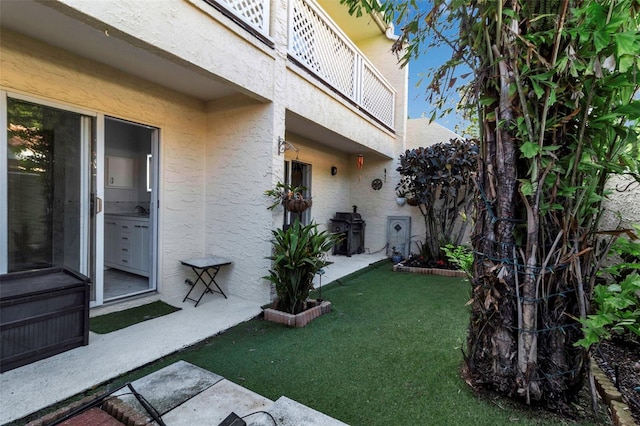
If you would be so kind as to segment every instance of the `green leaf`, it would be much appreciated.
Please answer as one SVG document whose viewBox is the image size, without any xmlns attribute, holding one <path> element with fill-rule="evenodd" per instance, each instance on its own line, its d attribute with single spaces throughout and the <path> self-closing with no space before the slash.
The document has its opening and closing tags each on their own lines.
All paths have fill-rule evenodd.
<svg viewBox="0 0 640 426">
<path fill-rule="evenodd" d="M 596 51 L 596 53 L 598 53 L 607 47 L 609 44 L 610 37 L 608 32 L 604 30 L 599 30 L 594 33 L 594 44 Z"/>
<path fill-rule="evenodd" d="M 621 33 L 614 34 L 614 38 L 616 46 L 616 51 L 618 56 L 629 55 L 633 55 L 637 54 L 638 49 L 636 46 L 636 34 L 633 32 L 625 32 Z"/>
<path fill-rule="evenodd" d="M 535 93 L 537 98 L 539 99 L 544 95 L 544 91 L 540 85 L 537 81 L 532 79 L 531 81 L 532 85 L 532 87 Z"/>
<path fill-rule="evenodd" d="M 549 96 L 549 105 L 554 105 L 556 102 L 557 101 L 556 92 L 555 90 L 551 90 Z"/>
<path fill-rule="evenodd" d="M 520 184 L 520 189 L 523 195 L 526 196 L 531 196 L 533 193 L 533 186 L 530 180 L 526 179 L 520 179 L 521 185 Z"/>
<path fill-rule="evenodd" d="M 630 55 L 625 55 L 619 58 L 619 71 L 622 73 L 626 73 L 629 69 L 633 67 L 633 66 L 636 61 L 635 57 Z"/>
<path fill-rule="evenodd" d="M 485 106 L 489 106 L 497 102 L 497 99 L 493 97 L 481 97 L 479 100 L 480 105 Z"/>
<path fill-rule="evenodd" d="M 536 156 L 541 151 L 539 146 L 536 144 L 532 142 L 528 141 L 529 142 L 525 142 L 521 147 L 520 145 L 520 150 L 525 158 L 532 158 Z"/>
</svg>

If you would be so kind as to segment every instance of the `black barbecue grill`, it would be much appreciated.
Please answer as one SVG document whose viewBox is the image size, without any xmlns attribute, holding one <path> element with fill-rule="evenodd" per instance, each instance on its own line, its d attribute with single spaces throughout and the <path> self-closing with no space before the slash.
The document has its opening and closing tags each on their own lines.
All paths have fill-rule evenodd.
<svg viewBox="0 0 640 426">
<path fill-rule="evenodd" d="M 354 212 L 336 212 L 335 217 L 331 219 L 333 232 L 339 234 L 343 237 L 338 244 L 334 246 L 333 255 L 343 255 L 350 256 L 353 254 L 359 254 L 364 252 L 365 238 L 365 231 L 366 223 L 362 219 L 360 214 L 356 212 L 358 207 L 354 206 Z"/>
</svg>

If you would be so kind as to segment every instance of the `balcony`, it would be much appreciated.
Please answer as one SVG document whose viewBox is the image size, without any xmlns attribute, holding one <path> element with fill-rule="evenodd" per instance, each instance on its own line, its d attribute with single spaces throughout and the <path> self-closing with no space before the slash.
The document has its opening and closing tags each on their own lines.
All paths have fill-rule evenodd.
<svg viewBox="0 0 640 426">
<path fill-rule="evenodd" d="M 290 59 L 305 69 L 323 83 L 372 118 L 392 131 L 394 127 L 395 91 L 386 80 L 333 21 L 314 1 L 292 0 L 288 4 L 288 54 Z M 264 36 L 269 34 L 269 0 L 217 0 L 217 3 L 260 34 Z"/>
<path fill-rule="evenodd" d="M 270 0 L 205 0 L 215 7 L 217 3 L 244 23 L 256 30 L 261 34 L 265 36 L 269 36 Z"/>
</svg>

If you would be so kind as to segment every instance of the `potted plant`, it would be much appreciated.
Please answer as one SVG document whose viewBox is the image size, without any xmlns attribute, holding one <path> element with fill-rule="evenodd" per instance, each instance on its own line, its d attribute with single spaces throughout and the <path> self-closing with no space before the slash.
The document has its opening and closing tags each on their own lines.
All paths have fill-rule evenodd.
<svg viewBox="0 0 640 426">
<path fill-rule="evenodd" d="M 282 204 L 285 209 L 292 212 L 300 213 L 311 207 L 312 203 L 311 198 L 305 197 L 304 192 L 308 189 L 304 186 L 294 186 L 278 181 L 274 189 L 266 190 L 264 194 L 272 198 L 272 204 L 267 208 L 271 210 L 275 209 L 278 205 Z"/>
<path fill-rule="evenodd" d="M 397 250 L 396 249 L 395 245 L 393 248 L 392 246 L 392 261 L 394 264 L 398 264 L 399 263 L 403 260 L 403 256 L 402 253 Z"/>
<path fill-rule="evenodd" d="M 277 298 L 273 305 L 273 309 L 292 315 L 296 315 L 306 310 L 311 303 L 308 299 L 309 293 L 313 288 L 313 278 L 321 269 L 331 264 L 326 260 L 325 255 L 339 240 L 340 236 L 324 231 L 318 231 L 318 224 L 303 225 L 297 218 L 294 223 L 286 229 L 277 229 L 272 231 L 272 256 L 268 257 L 272 262 L 272 266 L 266 279 L 273 283 L 276 290 Z M 265 318 L 267 318 L 267 310 L 265 310 Z M 286 322 L 290 325 L 299 325 Z"/>
<path fill-rule="evenodd" d="M 409 182 L 407 177 L 402 177 L 402 178 L 396 187 L 396 202 L 399 206 L 403 206 L 407 201 L 407 197 L 410 192 L 409 189 Z"/>
</svg>

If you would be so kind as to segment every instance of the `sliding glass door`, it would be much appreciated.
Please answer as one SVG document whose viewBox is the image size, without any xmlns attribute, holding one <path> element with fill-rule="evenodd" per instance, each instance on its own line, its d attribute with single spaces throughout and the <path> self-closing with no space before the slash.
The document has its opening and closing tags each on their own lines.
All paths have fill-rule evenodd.
<svg viewBox="0 0 640 426">
<path fill-rule="evenodd" d="M 7 97 L 7 149 L 6 153 L 7 181 L 6 201 L 7 205 L 7 231 L 6 235 L 7 253 L 6 268 L 8 272 L 59 266 L 86 273 L 86 259 L 81 256 L 87 244 L 86 218 L 88 202 L 83 196 L 87 179 L 82 167 L 84 148 L 89 146 L 87 139 L 91 132 L 86 127 L 91 125 L 91 121 L 86 119 L 80 114 Z"/>
<path fill-rule="evenodd" d="M 27 97 L 0 92 L 0 127 L 7 129 L 0 137 L 0 222 L 0 274 L 52 267 L 66 267 L 91 278 L 91 301 L 94 306 L 156 289 L 157 205 L 159 142 L 159 129 L 79 110 L 70 109 Z M 116 164 L 129 164 L 128 168 L 104 168 L 110 158 Z M 105 182 L 108 173 L 114 182 Z M 106 223 L 116 226 L 105 230 Z M 129 183 L 115 185 L 116 180 Z"/>
</svg>

